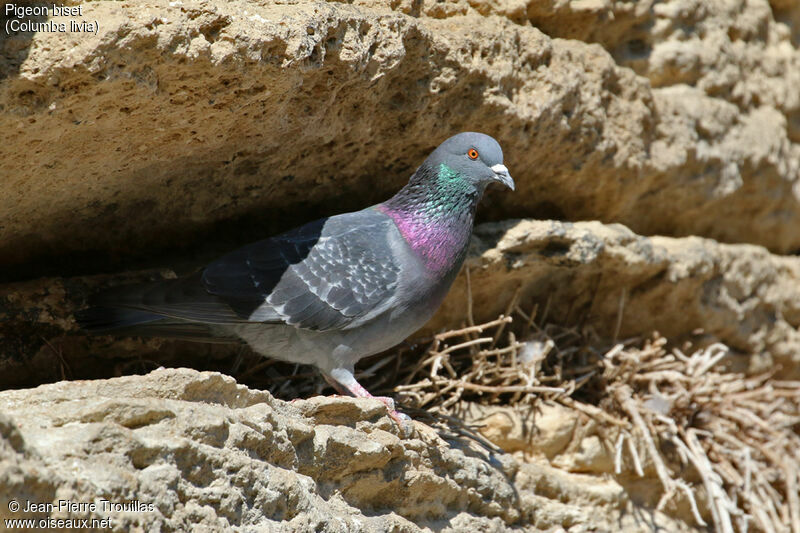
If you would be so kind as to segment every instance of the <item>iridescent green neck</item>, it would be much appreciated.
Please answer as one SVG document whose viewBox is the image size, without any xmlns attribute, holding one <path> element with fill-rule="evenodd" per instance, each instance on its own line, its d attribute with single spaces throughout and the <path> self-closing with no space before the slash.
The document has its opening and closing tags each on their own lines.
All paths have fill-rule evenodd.
<svg viewBox="0 0 800 533">
<path fill-rule="evenodd" d="M 425 184 L 426 192 L 425 199 L 417 205 L 425 212 L 434 217 L 443 216 L 469 204 L 474 194 L 474 189 L 463 176 L 442 162 L 434 173 L 434 178 Z"/>
<path fill-rule="evenodd" d="M 434 169 L 422 167 L 417 171 L 408 184 L 392 198 L 377 208 L 392 218 L 406 241 L 420 255 L 431 270 L 438 273 L 460 266 L 472 231 L 475 209 L 482 193 L 466 178 L 443 163 Z"/>
</svg>

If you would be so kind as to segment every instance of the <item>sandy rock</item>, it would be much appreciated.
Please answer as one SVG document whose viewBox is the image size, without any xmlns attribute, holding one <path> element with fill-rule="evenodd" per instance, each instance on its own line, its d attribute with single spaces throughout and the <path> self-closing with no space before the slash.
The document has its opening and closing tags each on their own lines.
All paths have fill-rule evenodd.
<svg viewBox="0 0 800 533">
<path fill-rule="evenodd" d="M 449 9 L 450 16 L 472 12 L 502 16 L 521 24 L 527 21 L 550 36 L 599 44 L 609 51 L 619 65 L 629 67 L 649 80 L 656 89 L 653 93 L 656 100 L 661 97 L 660 88 L 694 86 L 716 103 L 729 102 L 746 111 L 764 107 L 772 108 L 786 117 L 788 137 L 796 144 L 800 139 L 800 94 L 794 89 L 800 81 L 800 52 L 798 48 L 800 5 L 790 0 L 725 0 L 708 3 L 702 0 L 669 0 L 665 1 L 583 0 L 573 2 L 472 0 L 451 3 L 461 7 Z M 432 16 L 436 2 L 426 1 L 420 11 Z"/>
<path fill-rule="evenodd" d="M 288 404 L 274 399 L 267 393 L 251 390 L 220 374 L 180 369 L 161 369 L 146 375 L 94 381 L 62 382 L 33 389 L 0 392 L 0 518 L 110 519 L 113 531 L 148 530 L 186 530 L 192 528 L 285 531 L 381 531 L 466 530 L 501 531 L 524 526 L 602 528 L 620 520 L 626 531 L 640 531 L 643 527 L 621 513 L 631 505 L 621 486 L 611 481 L 575 477 L 547 466 L 518 463 L 508 455 L 495 456 L 467 442 L 447 443 L 419 422 L 411 439 L 401 439 L 380 401 L 320 398 Z M 49 512 L 9 512 L 10 501 L 54 504 Z M 689 526 L 658 514 L 657 522 L 686 530 Z M 58 501 L 87 505 L 84 509 L 69 508 Z"/>
<path fill-rule="evenodd" d="M 608 447 L 598 435 L 593 435 L 582 438 L 577 451 L 565 454 L 553 461 L 554 465 L 571 472 L 586 472 L 598 474 L 609 473 L 613 472 L 614 466 L 613 450 Z"/>
<path fill-rule="evenodd" d="M 104 498 L 112 502 L 138 501 L 152 509 L 145 512 L 112 513 L 101 510 L 79 516 L 112 517 L 117 532 L 140 526 L 179 529 L 192 524 L 214 528 L 261 526 L 298 530 L 308 525 L 332 532 L 361 526 L 374 531 L 391 526 L 404 530 L 417 530 L 409 520 L 420 525 L 464 513 L 476 521 L 497 518 L 507 525 L 520 518 L 514 494 L 499 463 L 495 466 L 443 446 L 441 455 L 431 456 L 427 447 L 438 445 L 413 439 L 401 441 L 380 402 L 318 398 L 310 410 L 301 400 L 292 406 L 272 399 L 269 394 L 248 390 L 222 375 L 185 370 L 158 370 L 145 377 L 136 376 L 106 381 L 60 383 L 25 391 L 8 391 L 0 395 L 0 409 L 5 414 L 3 447 L 3 501 L 16 497 L 46 503 L 58 498 L 90 502 Z M 325 411 L 327 405 L 347 404 L 347 410 L 339 409 L 353 426 L 331 425 L 300 413 Z M 24 475 L 30 479 L 23 490 L 6 480 Z M 52 470 L 68 477 L 47 477 Z"/>
<path fill-rule="evenodd" d="M 739 362 L 754 371 L 779 363 L 781 375 L 798 376 L 800 346 L 800 258 L 771 255 L 765 248 L 749 245 L 728 245 L 701 238 L 642 237 L 619 225 L 603 225 L 597 222 L 569 223 L 550 221 L 511 221 L 481 225 L 476 231 L 469 267 L 475 320 L 489 320 L 504 312 L 517 290 L 522 309 L 530 310 L 534 305 L 552 321 L 569 324 L 580 323 L 592 325 L 604 336 L 613 337 L 619 323 L 618 339 L 657 331 L 676 342 L 685 339 L 703 343 L 720 340 L 742 353 L 761 355 Z M 467 279 L 462 276 L 429 326 L 431 331 L 463 320 Z"/>
<path fill-rule="evenodd" d="M 490 441 L 507 452 L 523 452 L 527 455 L 539 454 L 551 459 L 564 450 L 572 439 L 577 421 L 576 413 L 558 404 L 543 403 L 540 407 L 528 413 L 505 406 L 494 406 L 475 404 L 470 404 L 466 410 L 465 419 L 478 428 L 480 433 Z"/>
<path fill-rule="evenodd" d="M 724 26 L 734 9 L 702 10 L 697 2 L 669 2 L 647 11 L 624 2 L 409 2 L 348 4 L 306 1 L 283 5 L 231 2 L 149 0 L 145 2 L 86 3 L 84 19 L 99 21 L 99 34 L 20 33 L 3 40 L 0 80 L 0 174 L 11 177 L 0 184 L 0 265 L 14 279 L 163 263 L 163 258 L 219 252 L 320 215 L 365 206 L 395 192 L 431 148 L 454 131 L 479 128 L 500 138 L 519 188 L 515 194 L 492 192 L 482 212 L 487 217 L 537 216 L 622 222 L 640 233 L 689 234 L 762 244 L 776 251 L 800 249 L 796 123 L 796 84 L 782 73 L 796 71 L 797 48 L 764 2 L 749 2 L 745 15 Z M 564 25 L 620 33 L 625 26 L 607 21 L 653 17 L 664 47 L 655 46 L 639 76 L 597 44 L 549 37 L 529 24 L 550 17 L 555 27 L 572 18 L 578 22 Z M 668 51 L 684 11 L 732 42 L 728 48 L 744 50 L 730 74 L 725 66 L 692 59 L 688 79 Z M 672 93 L 689 80 L 698 86 L 682 96 L 698 103 L 686 109 L 670 105 Z M 699 53 L 715 43 L 699 41 L 690 48 Z M 565 36 L 605 42 L 573 31 Z M 711 79 L 720 68 L 727 80 Z M 746 75 L 748 65 L 765 65 Z"/>
</svg>

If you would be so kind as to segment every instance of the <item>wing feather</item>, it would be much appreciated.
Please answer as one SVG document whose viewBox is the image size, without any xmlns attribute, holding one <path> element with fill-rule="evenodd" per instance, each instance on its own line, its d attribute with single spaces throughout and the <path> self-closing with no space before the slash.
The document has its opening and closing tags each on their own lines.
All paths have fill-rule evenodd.
<svg viewBox="0 0 800 533">
<path fill-rule="evenodd" d="M 378 307 L 391 297 L 397 284 L 399 269 L 395 264 L 386 236 L 392 222 L 380 212 L 369 209 L 316 221 L 287 233 L 250 245 L 225 256 L 207 267 L 202 277 L 205 290 L 228 304 L 244 320 L 263 322 L 281 322 L 306 329 L 321 330 L 344 327 Z"/>
</svg>

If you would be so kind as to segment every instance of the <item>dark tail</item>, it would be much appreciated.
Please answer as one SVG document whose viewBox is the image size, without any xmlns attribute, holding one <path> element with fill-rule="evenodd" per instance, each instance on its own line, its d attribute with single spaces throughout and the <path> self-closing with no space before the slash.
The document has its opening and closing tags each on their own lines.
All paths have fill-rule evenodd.
<svg viewBox="0 0 800 533">
<path fill-rule="evenodd" d="M 127 308 L 107 306 L 93 306 L 79 311 L 75 313 L 76 320 L 81 328 L 87 332 L 99 334 L 116 330 L 150 324 L 165 318 L 161 315 L 151 313 L 144 311 Z"/>
<path fill-rule="evenodd" d="M 236 342 L 240 340 L 218 324 L 237 318 L 232 310 L 207 292 L 200 281 L 200 274 L 196 273 L 186 278 L 167 280 L 140 285 L 129 285 L 112 288 L 94 295 L 90 300 L 90 307 L 75 314 L 78 323 L 87 333 L 169 338 L 207 342 Z"/>
<path fill-rule="evenodd" d="M 95 306 L 77 312 L 75 316 L 81 328 L 91 334 L 109 334 L 119 336 L 144 337 L 152 337 L 210 343 L 218 343 L 225 344 L 242 342 L 240 339 L 227 332 L 208 324 L 175 319 L 156 314 L 138 310 L 111 306 Z"/>
</svg>

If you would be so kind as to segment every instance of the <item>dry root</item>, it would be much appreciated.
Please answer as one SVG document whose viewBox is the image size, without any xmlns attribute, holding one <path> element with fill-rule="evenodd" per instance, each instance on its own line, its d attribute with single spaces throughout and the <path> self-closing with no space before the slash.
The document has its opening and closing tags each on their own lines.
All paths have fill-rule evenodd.
<svg viewBox="0 0 800 533">
<path fill-rule="evenodd" d="M 538 328 L 532 316 L 515 309 L 522 332 L 510 331 L 511 316 L 503 316 L 493 321 L 437 335 L 414 363 L 410 354 L 393 354 L 379 359 L 360 379 L 375 388 L 384 382 L 399 383 L 392 391 L 402 404 L 457 419 L 466 401 L 532 407 L 543 399 L 558 402 L 592 419 L 615 452 L 615 473 L 621 476 L 644 476 L 646 469 L 656 475 L 664 489 L 658 507 L 664 509 L 682 500 L 689 505 L 697 525 L 712 525 L 716 531 L 800 531 L 800 505 L 797 500 L 800 477 L 800 382 L 778 381 L 768 374 L 753 376 L 724 372 L 720 366 L 729 348 L 717 343 L 686 355 L 679 349 L 668 350 L 666 340 L 657 336 L 646 341 L 631 339 L 601 350 L 602 342 L 590 332 L 551 326 Z"/>
</svg>

